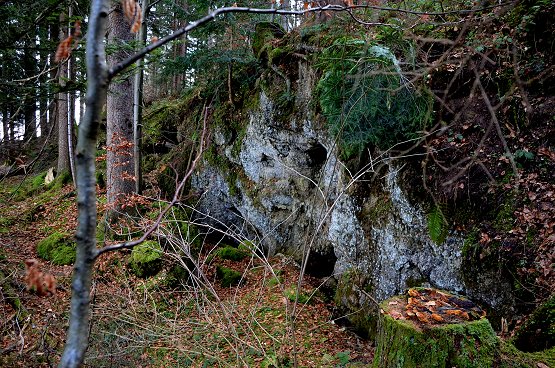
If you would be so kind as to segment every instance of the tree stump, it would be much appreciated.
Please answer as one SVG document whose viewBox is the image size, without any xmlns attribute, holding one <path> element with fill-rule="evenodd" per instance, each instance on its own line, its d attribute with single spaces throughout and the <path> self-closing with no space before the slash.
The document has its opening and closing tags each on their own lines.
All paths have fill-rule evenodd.
<svg viewBox="0 0 555 368">
<path fill-rule="evenodd" d="M 470 300 L 433 289 L 418 288 L 409 290 L 407 294 L 393 297 L 381 303 L 376 342 L 377 347 L 373 364 L 374 368 L 450 367 L 493 367 L 498 362 L 500 351 L 500 343 L 483 311 Z"/>
</svg>

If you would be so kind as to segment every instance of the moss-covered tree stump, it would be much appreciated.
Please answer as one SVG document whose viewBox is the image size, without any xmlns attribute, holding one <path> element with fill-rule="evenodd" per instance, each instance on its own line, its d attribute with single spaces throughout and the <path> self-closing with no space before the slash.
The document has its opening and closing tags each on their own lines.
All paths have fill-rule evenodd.
<svg viewBox="0 0 555 368">
<path fill-rule="evenodd" d="M 455 367 L 459 368 L 472 367 L 493 367 L 499 361 L 500 349 L 500 342 L 487 319 L 483 318 L 484 313 L 471 301 L 431 289 L 410 289 L 408 295 L 395 296 L 381 303 L 381 307 L 378 325 L 377 345 L 373 368 L 412 367 Z"/>
</svg>

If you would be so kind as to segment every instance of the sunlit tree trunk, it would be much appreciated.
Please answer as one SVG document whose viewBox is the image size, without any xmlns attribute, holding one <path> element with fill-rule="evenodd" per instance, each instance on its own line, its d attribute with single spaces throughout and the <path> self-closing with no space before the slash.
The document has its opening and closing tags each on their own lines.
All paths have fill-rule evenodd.
<svg viewBox="0 0 555 368">
<path fill-rule="evenodd" d="M 133 148 L 133 85 L 131 76 L 127 75 L 112 82 L 108 88 L 107 113 L 107 199 L 111 212 L 109 217 L 113 219 L 117 217 L 118 212 L 122 210 L 122 205 L 129 194 L 135 191 Z M 118 3 L 108 17 L 109 30 L 108 43 L 119 50 L 108 57 L 108 66 L 111 67 L 120 62 L 127 56 L 130 45 L 134 38 L 130 30 L 130 25 L 125 18 L 120 4 Z"/>
</svg>

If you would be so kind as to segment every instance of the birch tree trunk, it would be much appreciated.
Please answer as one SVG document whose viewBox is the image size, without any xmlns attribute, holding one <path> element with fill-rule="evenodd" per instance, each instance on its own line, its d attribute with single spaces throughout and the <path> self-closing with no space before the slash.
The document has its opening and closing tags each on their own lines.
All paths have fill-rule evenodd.
<svg viewBox="0 0 555 368">
<path fill-rule="evenodd" d="M 107 107 L 107 199 L 110 210 L 109 218 L 115 219 L 122 210 L 122 205 L 128 195 L 134 192 L 135 188 L 134 172 L 133 125 L 133 85 L 131 76 L 127 75 L 112 82 L 108 88 Z M 112 67 L 126 58 L 134 37 L 130 30 L 130 25 L 125 18 L 120 4 L 118 3 L 108 17 L 109 28 L 108 43 L 120 49 L 108 57 L 108 66 Z"/>
<path fill-rule="evenodd" d="M 135 183 L 135 192 L 140 194 L 142 189 L 142 157 L 141 153 L 142 131 L 142 112 L 143 96 L 144 74 L 144 63 L 142 59 L 137 62 L 137 70 L 134 83 L 133 104 L 134 109 L 133 114 L 133 119 L 134 155 L 134 171 L 136 180 Z M 148 11 L 149 1 L 147 0 L 143 0 L 142 5 L 142 23 L 137 38 L 141 45 L 145 45 L 147 37 L 146 20 Z"/>
<path fill-rule="evenodd" d="M 93 264 L 98 251 L 96 249 L 96 228 L 97 220 L 95 170 L 95 159 L 97 135 L 102 115 L 102 109 L 106 101 L 107 88 L 109 82 L 108 71 L 105 60 L 104 38 L 109 10 L 107 0 L 93 0 L 91 5 L 90 22 L 87 34 L 86 54 L 88 83 L 86 101 L 87 106 L 84 118 L 79 127 L 79 137 L 76 154 L 78 216 L 78 226 L 76 236 L 77 250 L 72 287 L 72 296 L 70 314 L 70 323 L 66 340 L 66 345 L 59 366 L 63 368 L 74 368 L 82 365 L 88 345 L 90 314 L 90 294 Z"/>
</svg>

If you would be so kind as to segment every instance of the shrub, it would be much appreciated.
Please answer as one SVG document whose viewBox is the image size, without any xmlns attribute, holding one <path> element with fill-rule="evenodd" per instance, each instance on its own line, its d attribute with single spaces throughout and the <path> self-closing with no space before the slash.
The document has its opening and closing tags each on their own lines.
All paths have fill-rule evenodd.
<svg viewBox="0 0 555 368">
<path fill-rule="evenodd" d="M 129 264 L 133 273 L 137 276 L 143 278 L 155 275 L 162 269 L 162 249 L 159 243 L 155 241 L 145 241 L 145 242 L 133 248 Z"/>
</svg>

